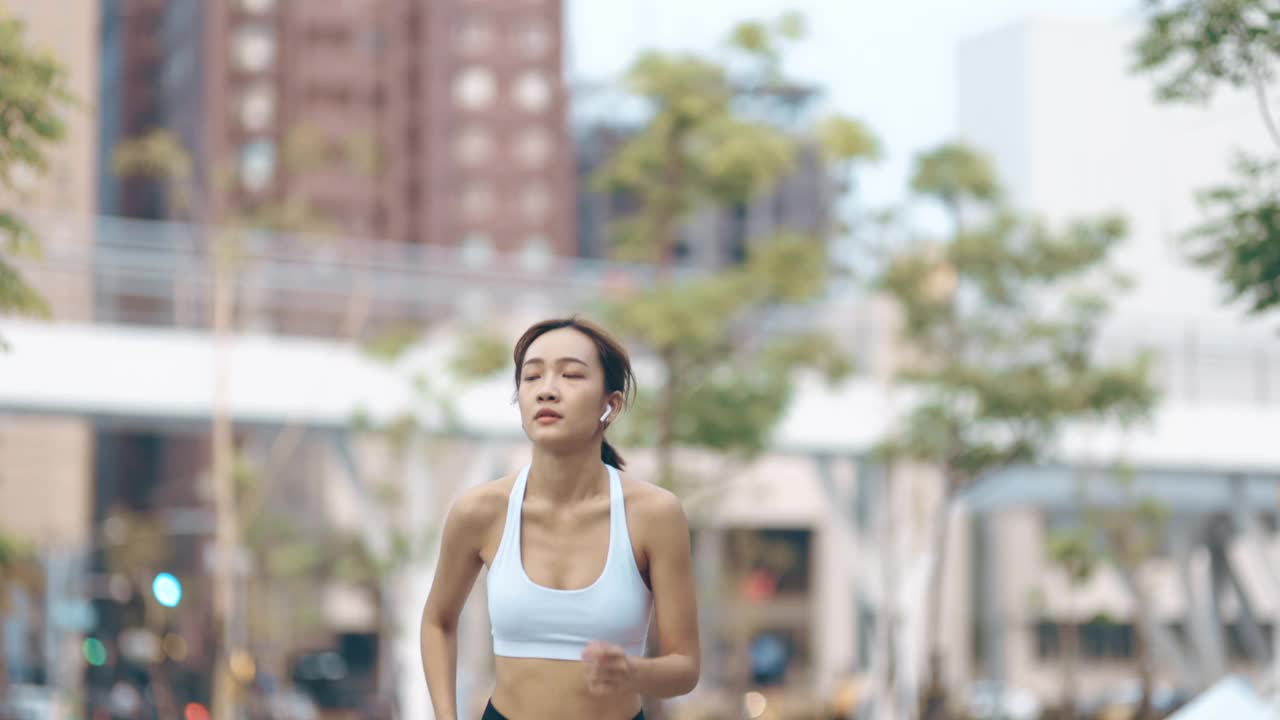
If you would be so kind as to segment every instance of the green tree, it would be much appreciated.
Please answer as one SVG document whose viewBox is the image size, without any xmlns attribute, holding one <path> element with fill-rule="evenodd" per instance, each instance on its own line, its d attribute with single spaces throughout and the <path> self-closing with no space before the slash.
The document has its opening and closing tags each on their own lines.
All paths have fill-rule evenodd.
<svg viewBox="0 0 1280 720">
<path fill-rule="evenodd" d="M 48 305 L 36 290 L 29 285 L 12 261 L 19 257 L 39 257 L 40 247 L 33 231 L 16 208 L 25 189 L 23 179 L 46 170 L 48 150 L 65 135 L 64 114 L 72 103 L 67 74 L 61 63 L 51 53 L 29 46 L 23 36 L 25 28 L 21 20 L 0 16 L 0 104 L 0 261 L 0 313 L 18 313 L 46 317 L 50 312 Z"/>
<path fill-rule="evenodd" d="M 1253 92 L 1263 124 L 1279 150 L 1280 130 L 1269 93 L 1280 66 L 1280 9 L 1268 0 L 1147 0 L 1148 19 L 1146 30 L 1135 47 L 1135 68 L 1154 75 L 1158 98 L 1173 102 L 1203 102 L 1224 86 Z M 1280 166 L 1275 156 L 1251 158 L 1240 152 L 1234 162 L 1234 180 L 1201 192 L 1198 200 L 1208 220 L 1186 233 L 1193 260 L 1216 271 L 1233 301 L 1243 300 L 1251 312 L 1263 312 L 1280 306 Z"/>
<path fill-rule="evenodd" d="M 676 470 L 676 448 L 701 448 L 733 460 L 748 461 L 765 448 L 791 397 L 796 373 L 808 369 L 833 382 L 851 372 L 852 360 L 827 333 L 771 322 L 780 308 L 804 306 L 823 297 L 829 282 L 828 243 L 846 228 L 831 222 L 818 237 L 786 229 L 749 240 L 745 262 L 729 268 L 698 273 L 676 273 L 681 232 L 697 212 L 742 207 L 788 175 L 801 151 L 817 152 L 825 165 L 833 194 L 850 188 L 857 165 L 879 158 L 879 142 L 860 121 L 834 114 L 803 125 L 796 121 L 812 91 L 786 78 L 781 65 L 788 47 L 804 38 L 804 18 L 787 13 L 773 22 L 741 22 L 729 35 L 730 60 L 716 60 L 700 54 L 648 52 L 635 59 L 622 80 L 625 90 L 647 103 L 648 115 L 593 178 L 596 190 L 624 195 L 635 210 L 615 223 L 611 237 L 615 257 L 653 264 L 656 277 L 652 286 L 609 299 L 596 308 L 607 326 L 644 357 L 656 359 L 661 377 L 656 390 L 643 386 L 614 430 L 620 443 L 655 448 L 658 484 L 683 492 L 692 491 L 695 479 Z M 509 344 L 482 330 L 469 338 L 456 368 L 473 377 L 509 366 Z M 658 718 L 662 708 L 646 701 L 646 713 Z"/>
<path fill-rule="evenodd" d="M 1087 583 L 1095 573 L 1099 559 L 1091 534 L 1082 526 L 1052 533 L 1048 536 L 1045 548 L 1046 558 L 1065 573 L 1070 588 L 1075 589 Z M 1062 684 L 1062 695 L 1061 720 L 1075 720 L 1077 711 L 1079 647 L 1079 624 L 1074 616 L 1060 626 L 1063 631 L 1061 650 Z"/>
<path fill-rule="evenodd" d="M 1109 475 L 1120 489 L 1127 501 L 1119 507 L 1086 506 L 1085 525 L 1094 537 L 1101 540 L 1100 557 L 1111 564 L 1123 578 L 1134 600 L 1134 638 L 1140 694 L 1133 720 L 1150 720 L 1154 717 L 1152 703 L 1154 689 L 1156 662 L 1155 643 L 1158 634 L 1168 634 L 1160 624 L 1154 610 L 1154 599 L 1142 572 L 1145 565 L 1159 550 L 1167 534 L 1169 515 L 1167 507 L 1153 498 L 1137 495 L 1134 489 L 1135 475 L 1128 467 L 1117 467 Z M 1167 637 L 1165 643 L 1177 642 Z"/>
<path fill-rule="evenodd" d="M 10 609 L 9 604 L 14 593 L 24 592 L 31 596 L 40 593 L 43 588 L 44 575 L 35 549 L 25 542 L 16 537 L 0 532 L 0 618 L 8 616 Z M 0 707 L 5 707 L 9 685 L 6 653 L 0 651 Z M 0 647 L 5 647 L 4 623 L 0 621 Z"/>
<path fill-rule="evenodd" d="M 237 714 L 238 695 L 228 662 L 236 651 L 235 624 L 243 621 L 243 610 L 237 607 L 234 562 L 242 547 L 242 522 L 238 514 L 235 473 L 238 460 L 230 410 L 228 341 L 234 330 L 238 277 L 253 265 L 249 242 L 261 232 L 322 233 L 330 226 L 302 195 L 292 194 L 213 212 L 213 201 L 229 194 L 233 175 L 226 167 L 213 167 L 206 176 L 199 173 L 191 153 L 170 130 L 155 129 L 118 147 L 112 160 L 114 172 L 119 176 L 152 178 L 163 182 L 173 213 L 207 235 L 211 276 L 211 322 L 215 348 L 215 385 L 212 415 L 212 473 L 214 493 L 216 563 L 214 573 L 215 621 L 220 640 L 214 667 L 213 711 L 217 720 L 229 720 Z M 296 128 L 284 135 L 283 166 L 296 173 L 333 162 L 345 162 L 358 169 L 374 161 L 374 154 L 360 138 L 336 143 L 307 128 Z M 355 297 L 349 307 L 360 308 Z"/>
<path fill-rule="evenodd" d="M 1135 68 L 1154 77 L 1159 98 L 1171 102 L 1201 103 L 1223 88 L 1252 91 L 1262 123 L 1276 148 L 1280 151 L 1280 129 L 1271 95 L 1280 65 L 1280 8 L 1268 0 L 1147 0 L 1147 27 L 1135 47 Z M 1273 152 L 1252 156 L 1237 149 L 1233 163 L 1234 179 L 1202 191 L 1197 195 L 1205 220 L 1183 235 L 1194 261 L 1215 271 L 1232 302 L 1243 302 L 1251 313 L 1273 312 L 1280 307 L 1280 158 Z M 1265 534 L 1255 519 L 1247 533 L 1253 538 L 1249 545 L 1261 557 Z M 1280 687 L 1280 661 L 1273 661 L 1273 682 Z M 1280 659 L 1280 632 L 1273 640 L 1272 656 Z M 1270 585 L 1280 592 L 1280 577 L 1271 572 Z"/>
<path fill-rule="evenodd" d="M 948 145 L 920 156 L 912 187 L 924 197 L 937 199 L 951 215 L 953 232 L 945 241 L 913 240 L 891 250 L 875 283 L 900 308 L 907 357 L 894 372 L 912 391 L 915 401 L 886 448 L 895 457 L 927 462 L 939 469 L 941 486 L 934 518 L 924 637 L 930 642 L 928 681 L 923 693 L 927 717 L 938 717 L 946 700 L 939 629 L 949 510 L 954 494 L 984 474 L 1004 466 L 1032 461 L 1048 450 L 1062 425 L 1068 421 L 1112 418 L 1129 421 L 1146 413 L 1155 400 L 1145 355 L 1117 364 L 1102 363 L 1096 358 L 1094 340 L 1108 305 L 1106 298 L 1124 283 L 1105 266 L 1109 252 L 1124 237 L 1124 224 L 1117 218 L 1073 222 L 1058 232 L 1000 207 L 992 172 L 981 155 L 960 145 Z"/>
<path fill-rule="evenodd" d="M 750 238 L 743 264 L 693 277 L 677 277 L 674 268 L 681 229 L 696 212 L 740 206 L 772 187 L 791 170 L 801 149 L 817 149 L 833 174 L 851 174 L 854 163 L 875 158 L 879 147 L 870 132 L 855 120 L 834 116 L 804 127 L 795 123 L 795 105 L 809 91 L 784 77 L 780 64 L 786 49 L 804 35 L 802 18 L 788 14 L 773 23 L 743 22 L 729 36 L 734 59 L 724 62 L 693 54 L 650 52 L 638 57 L 624 76 L 625 89 L 646 102 L 650 115 L 598 173 L 599 188 L 627 195 L 637 209 L 618 223 L 614 239 L 620 256 L 654 263 L 658 272 L 656 284 L 605 306 L 600 312 L 610 328 L 658 361 L 662 379 L 656 390 L 641 388 L 632 411 L 618 425 L 624 442 L 656 448 L 659 483 L 672 488 L 680 483 L 673 454 L 678 446 L 703 448 L 747 459 L 764 448 L 791 395 L 793 372 L 808 367 L 835 379 L 850 371 L 850 360 L 824 332 L 771 327 L 767 320 L 776 308 L 813 302 L 825 293 L 829 274 L 826 239 L 784 229 L 766 237 Z"/>
</svg>

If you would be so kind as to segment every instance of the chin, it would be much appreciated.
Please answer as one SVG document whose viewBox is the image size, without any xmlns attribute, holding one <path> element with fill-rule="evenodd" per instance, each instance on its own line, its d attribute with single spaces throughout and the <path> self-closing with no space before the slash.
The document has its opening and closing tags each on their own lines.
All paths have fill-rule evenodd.
<svg viewBox="0 0 1280 720">
<path fill-rule="evenodd" d="M 590 441 L 589 437 L 574 432 L 568 428 L 564 428 L 555 425 L 548 427 L 534 427 L 527 434 L 534 443 L 550 449 L 564 450 L 587 445 Z"/>
</svg>

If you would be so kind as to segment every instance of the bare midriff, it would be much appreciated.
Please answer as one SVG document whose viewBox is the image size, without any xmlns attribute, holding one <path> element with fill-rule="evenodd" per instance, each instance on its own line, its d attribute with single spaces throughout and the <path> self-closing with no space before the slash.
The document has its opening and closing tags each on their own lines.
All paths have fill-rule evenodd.
<svg viewBox="0 0 1280 720">
<path fill-rule="evenodd" d="M 636 693 L 623 693 L 608 695 L 593 695 L 587 691 L 582 662 L 529 658 L 495 657 L 496 685 L 492 697 L 494 707 L 511 720 L 631 720 L 641 711 L 641 701 Z"/>
</svg>

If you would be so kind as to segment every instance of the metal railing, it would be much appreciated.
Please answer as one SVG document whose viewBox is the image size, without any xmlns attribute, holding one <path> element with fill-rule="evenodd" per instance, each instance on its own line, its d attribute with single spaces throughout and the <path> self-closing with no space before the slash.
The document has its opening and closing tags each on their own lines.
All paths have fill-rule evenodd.
<svg viewBox="0 0 1280 720">
<path fill-rule="evenodd" d="M 358 238 L 318 238 L 257 233 L 248 233 L 236 278 L 238 328 L 270 333 L 338 338 L 354 336 L 352 324 L 374 331 L 389 326 L 420 326 L 459 316 L 482 323 L 531 311 L 550 313 L 590 310 L 595 304 L 652 282 L 656 271 L 650 266 L 566 257 L 538 257 L 517 253 L 469 253 L 458 247 L 407 244 Z M 210 325 L 211 260 L 209 248 L 214 231 L 185 224 L 106 217 L 75 217 L 27 213 L 44 247 L 44 258 L 19 263 L 62 318 L 97 322 L 205 329 Z M 1144 348 L 1156 353 L 1155 379 L 1167 400 L 1183 403 L 1268 406 L 1280 403 L 1280 334 L 1205 326 L 1187 317 L 1153 316 L 1102 334 L 1100 354 L 1115 359 Z M 841 331 L 865 371 L 889 339 L 884 327 L 890 320 L 864 300 L 836 303 L 817 313 L 812 307 L 778 311 L 767 321 L 770 328 L 820 325 Z M 682 269 L 677 277 L 690 277 L 705 271 Z M 857 292 L 846 287 L 838 294 L 845 298 Z"/>
<path fill-rule="evenodd" d="M 359 313 L 375 326 L 388 323 L 421 324 L 449 316 L 494 313 L 534 305 L 554 311 L 586 308 L 616 292 L 650 283 L 654 274 L 650 266 L 516 253 L 473 253 L 457 248 L 340 237 L 304 237 L 249 231 L 242 235 L 242 252 L 234 273 L 238 327 L 287 334 L 336 336 L 344 318 Z M 59 315 L 98 322 L 204 328 L 210 327 L 213 239 L 220 230 L 179 223 L 144 221 L 113 217 L 71 218 L 38 215 L 30 218 L 44 247 L 43 259 L 21 263 Z"/>
</svg>

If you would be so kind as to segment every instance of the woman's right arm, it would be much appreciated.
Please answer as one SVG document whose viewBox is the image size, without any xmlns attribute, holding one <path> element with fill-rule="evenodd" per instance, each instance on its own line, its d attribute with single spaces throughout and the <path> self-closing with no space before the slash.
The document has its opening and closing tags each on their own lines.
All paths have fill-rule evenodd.
<svg viewBox="0 0 1280 720">
<path fill-rule="evenodd" d="M 483 564 L 480 551 L 492 518 L 481 495 L 474 489 L 460 497 L 449 511 L 445 522 L 435 574 L 423 612 L 421 631 L 421 651 L 426 680 L 435 716 L 439 720 L 456 720 L 457 629 L 459 616 Z"/>
</svg>

